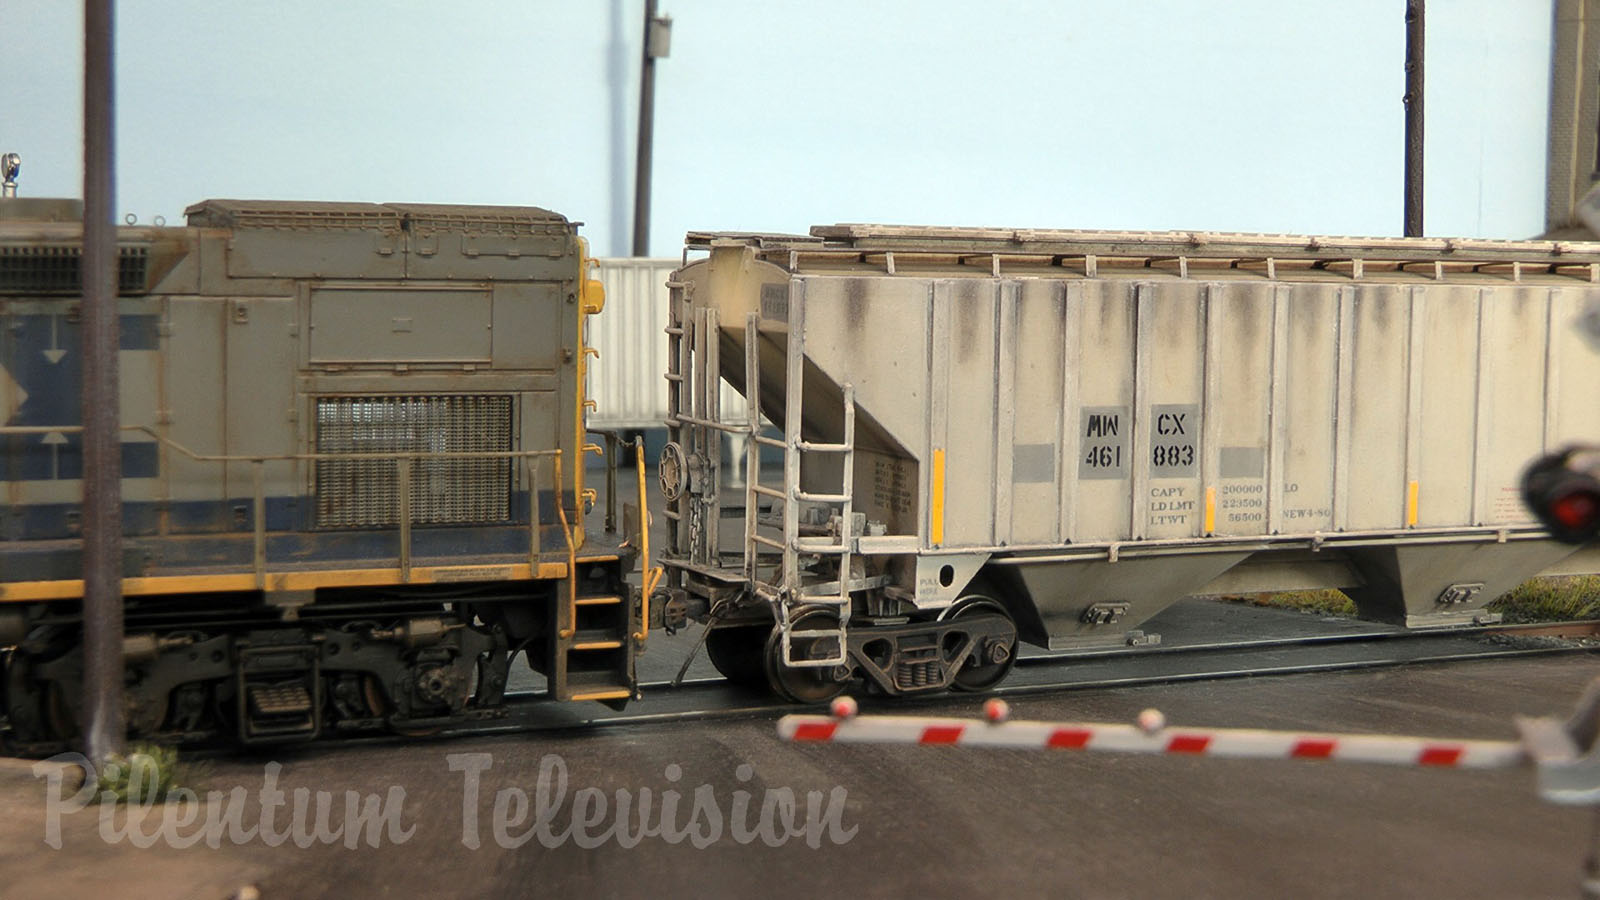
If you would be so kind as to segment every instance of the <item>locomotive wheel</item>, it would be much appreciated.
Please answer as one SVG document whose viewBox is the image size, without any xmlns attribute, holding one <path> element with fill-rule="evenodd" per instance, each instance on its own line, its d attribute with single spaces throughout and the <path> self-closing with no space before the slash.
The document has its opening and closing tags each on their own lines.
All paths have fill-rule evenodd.
<svg viewBox="0 0 1600 900">
<path fill-rule="evenodd" d="M 50 740 L 71 741 L 79 737 L 80 731 L 72 705 L 68 699 L 65 688 L 58 682 L 51 682 L 46 686 L 43 701 L 44 718 Z"/>
<path fill-rule="evenodd" d="M 1016 661 L 1016 631 L 1012 618 L 998 602 L 980 595 L 964 599 L 955 607 L 950 615 L 951 620 L 993 617 L 1003 620 L 1011 630 L 1009 640 L 1004 643 L 983 642 L 954 675 L 951 686 L 954 691 L 981 692 L 993 688 L 1009 674 Z"/>
<path fill-rule="evenodd" d="M 743 687 L 765 687 L 767 682 L 766 663 L 766 637 L 772 631 L 769 625 L 750 626 L 731 626 L 711 629 L 706 636 L 706 651 L 709 661 L 730 683 Z"/>
<path fill-rule="evenodd" d="M 820 667 L 789 667 L 782 664 L 782 645 L 780 628 L 775 625 L 766 644 L 765 660 L 768 683 L 776 694 L 793 702 L 804 704 L 818 704 L 826 702 L 842 692 L 847 683 L 847 678 L 839 677 L 842 666 Z M 821 658 L 830 655 L 831 647 L 823 646 L 825 639 L 811 638 L 796 638 L 790 643 L 796 659 Z M 792 630 L 798 631 L 827 628 L 837 622 L 835 614 L 821 610 L 801 613 L 794 621 Z"/>
<path fill-rule="evenodd" d="M 388 718 L 392 711 L 392 706 L 386 696 L 382 685 L 376 676 L 369 674 L 363 679 L 363 691 L 367 706 L 374 716 Z M 423 738 L 434 736 L 442 730 L 442 726 L 408 728 L 394 724 L 391 720 L 388 726 L 391 732 L 404 737 Z"/>
<path fill-rule="evenodd" d="M 372 717 L 383 717 L 389 714 L 389 704 L 379 680 L 375 675 L 367 674 L 362 679 L 363 697 L 367 710 L 368 715 Z"/>
</svg>

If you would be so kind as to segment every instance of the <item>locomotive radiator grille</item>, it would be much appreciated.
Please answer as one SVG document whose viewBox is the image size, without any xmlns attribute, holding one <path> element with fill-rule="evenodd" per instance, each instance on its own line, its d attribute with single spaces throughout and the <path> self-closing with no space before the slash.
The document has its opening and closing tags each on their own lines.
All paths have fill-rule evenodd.
<svg viewBox="0 0 1600 900">
<path fill-rule="evenodd" d="M 409 396 L 318 397 L 316 451 L 323 454 L 504 452 L 512 450 L 512 398 L 508 395 L 413 395 Z M 508 459 L 425 459 L 413 460 L 410 496 L 412 524 L 478 524 L 509 521 L 513 463 Z M 317 526 L 326 528 L 394 526 L 399 520 L 399 465 L 393 459 L 319 460 L 316 465 Z"/>
<path fill-rule="evenodd" d="M 0 294 L 75 294 L 81 292 L 81 247 L 68 245 L 0 245 Z M 117 290 L 119 294 L 137 294 L 145 291 L 149 263 L 147 247 L 123 246 L 118 248 Z"/>
</svg>

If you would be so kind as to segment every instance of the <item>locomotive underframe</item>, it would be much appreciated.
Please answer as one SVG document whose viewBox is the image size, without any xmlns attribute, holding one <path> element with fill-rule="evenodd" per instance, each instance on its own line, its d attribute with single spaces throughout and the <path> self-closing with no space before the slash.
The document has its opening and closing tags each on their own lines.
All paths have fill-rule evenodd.
<svg viewBox="0 0 1600 900">
<path fill-rule="evenodd" d="M 311 740 L 328 733 L 390 732 L 419 735 L 505 715 L 503 701 L 512 664 L 519 652 L 533 671 L 548 678 L 563 661 L 558 633 L 563 605 L 561 580 L 323 591 L 289 617 L 257 593 L 135 597 L 126 610 L 125 707 L 129 733 L 134 738 L 177 744 L 229 741 L 253 745 Z M 75 603 L 21 604 L 5 610 L 8 626 L 25 634 L 12 646 L 0 695 L 9 745 L 23 753 L 54 752 L 75 740 L 82 670 L 80 613 Z M 614 558 L 583 564 L 584 596 L 630 597 L 624 576 L 629 560 Z M 582 684 L 582 672 L 566 671 L 569 683 Z M 590 631 L 581 606 L 578 633 Z"/>
</svg>

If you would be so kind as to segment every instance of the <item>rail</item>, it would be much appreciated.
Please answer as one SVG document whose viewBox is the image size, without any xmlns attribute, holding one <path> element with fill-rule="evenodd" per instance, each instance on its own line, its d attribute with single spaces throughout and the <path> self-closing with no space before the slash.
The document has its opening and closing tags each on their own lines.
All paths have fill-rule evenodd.
<svg viewBox="0 0 1600 900">
<path fill-rule="evenodd" d="M 553 457 L 555 503 L 567 548 L 568 572 L 574 571 L 577 546 L 574 531 L 567 520 L 560 449 L 505 451 L 402 451 L 359 453 L 215 454 L 200 453 L 143 425 L 123 425 L 121 431 L 141 433 L 194 462 L 251 465 L 253 511 L 253 573 L 257 589 L 265 589 L 267 582 L 265 467 L 267 462 L 370 461 L 395 461 L 398 483 L 398 558 L 401 583 L 411 583 L 412 559 L 411 485 L 413 464 L 417 461 L 491 459 L 522 460 L 526 466 L 524 470 L 530 497 L 528 558 L 531 572 L 537 572 L 541 553 L 538 508 L 539 498 L 538 458 Z M 82 426 L 0 426 L 0 436 L 13 435 L 82 433 Z"/>
</svg>

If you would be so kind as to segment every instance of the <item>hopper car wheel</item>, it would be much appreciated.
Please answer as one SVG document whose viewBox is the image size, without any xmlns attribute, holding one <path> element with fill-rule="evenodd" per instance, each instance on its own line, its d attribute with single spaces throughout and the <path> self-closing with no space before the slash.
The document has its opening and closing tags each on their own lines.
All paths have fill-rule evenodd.
<svg viewBox="0 0 1600 900">
<path fill-rule="evenodd" d="M 770 686 L 777 695 L 793 702 L 804 704 L 817 704 L 824 703 L 841 693 L 848 682 L 848 677 L 840 677 L 842 666 L 824 667 L 789 667 L 782 664 L 781 629 L 775 625 L 771 630 L 765 649 L 766 674 Z M 827 628 L 836 624 L 836 615 L 823 609 L 800 613 L 793 622 L 792 627 L 795 631 Z M 793 657 L 800 659 L 824 657 L 830 655 L 830 648 L 818 646 L 822 639 L 803 638 L 792 641 Z"/>
<path fill-rule="evenodd" d="M 752 626 L 732 626 L 711 629 L 706 638 L 706 654 L 711 663 L 730 683 L 743 687 L 765 687 L 767 682 L 765 663 L 766 639 L 771 630 L 770 626 L 764 624 Z"/>
<path fill-rule="evenodd" d="M 969 657 L 953 677 L 951 689 L 968 692 L 980 692 L 988 690 L 1000 683 L 1010 672 L 1016 661 L 1016 630 L 1012 618 L 999 603 L 986 597 L 974 596 L 960 601 L 949 616 L 953 621 L 981 617 L 993 617 L 1004 621 L 1008 627 L 1009 639 L 1003 642 L 990 641 L 977 648 L 975 655 Z"/>
</svg>

